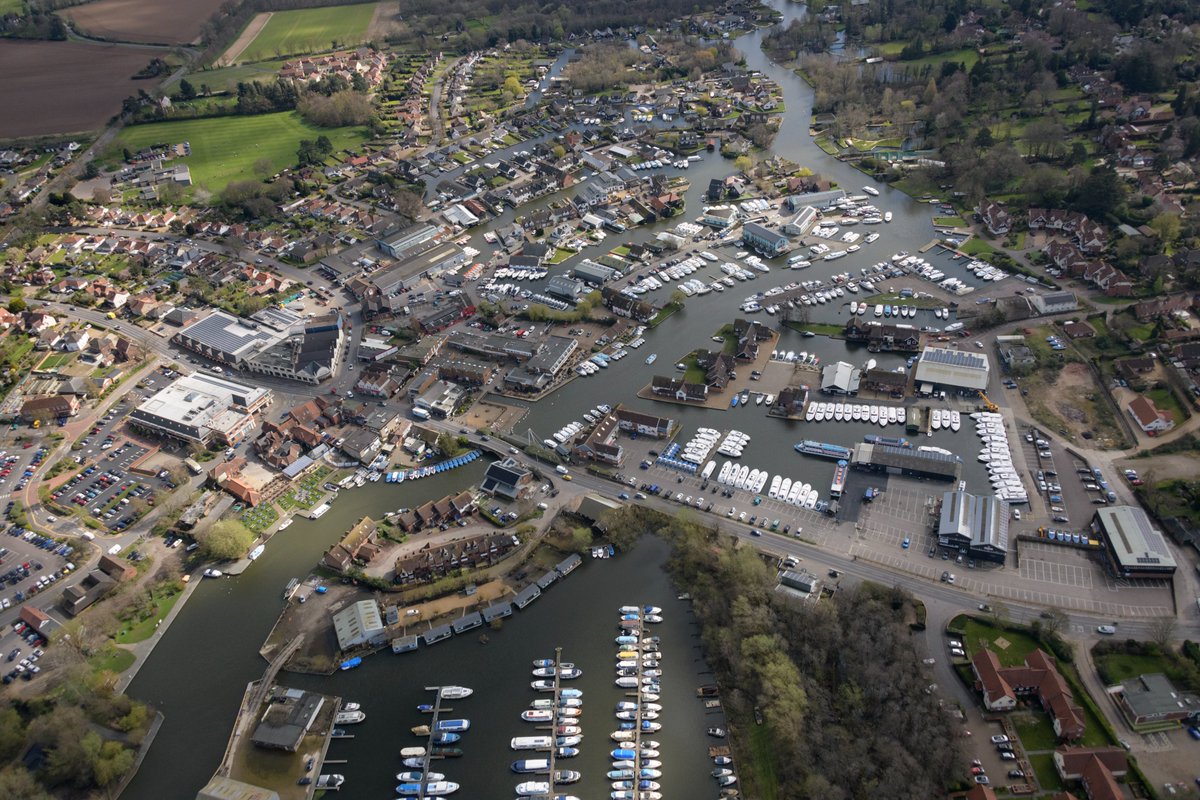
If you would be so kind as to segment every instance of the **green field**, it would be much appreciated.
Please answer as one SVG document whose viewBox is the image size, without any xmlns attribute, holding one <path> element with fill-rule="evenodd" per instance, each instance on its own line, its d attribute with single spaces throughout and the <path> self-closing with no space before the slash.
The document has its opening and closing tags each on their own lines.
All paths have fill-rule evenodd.
<svg viewBox="0 0 1200 800">
<path fill-rule="evenodd" d="M 191 155 L 180 160 L 190 167 L 194 186 L 211 193 L 220 192 L 230 181 L 255 178 L 253 167 L 259 159 L 269 158 L 276 170 L 295 165 L 297 160 L 296 152 L 300 139 L 313 139 L 323 134 L 332 141 L 335 151 L 356 146 L 367 137 L 366 129 L 359 127 L 323 129 L 308 125 L 294 111 L 252 116 L 237 116 L 143 124 L 125 128 L 113 145 L 118 156 L 122 147 L 135 151 L 159 143 L 172 144 L 188 141 L 191 147 Z"/>
<path fill-rule="evenodd" d="M 23 9 L 23 4 L 22 0 L 0 0 L 0 15 L 12 13 L 20 13 Z"/>
<path fill-rule="evenodd" d="M 256 61 L 356 45 L 365 41 L 367 30 L 375 10 L 375 2 L 355 5 L 293 10 L 274 13 L 263 29 L 239 57 L 239 61 Z"/>
<path fill-rule="evenodd" d="M 186 76 L 199 93 L 206 84 L 212 93 L 227 92 L 236 93 L 238 83 L 250 81 L 273 82 L 286 61 L 282 59 L 213 69 L 207 69 L 192 73 Z M 173 98 L 178 96 L 180 89 L 178 81 L 166 90 Z"/>
</svg>

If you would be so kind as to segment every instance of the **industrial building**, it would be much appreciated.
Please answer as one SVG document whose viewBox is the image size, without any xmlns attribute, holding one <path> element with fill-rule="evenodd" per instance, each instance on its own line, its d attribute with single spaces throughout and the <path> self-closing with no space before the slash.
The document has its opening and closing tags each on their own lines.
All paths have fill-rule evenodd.
<svg viewBox="0 0 1200 800">
<path fill-rule="evenodd" d="M 987 356 L 981 353 L 971 353 L 953 349 L 929 346 L 922 351 L 915 373 L 915 382 L 921 394 L 928 395 L 937 390 L 947 390 L 973 393 L 986 389 L 989 380 L 990 368 Z"/>
<path fill-rule="evenodd" d="M 861 379 L 861 370 L 846 362 L 841 361 L 823 366 L 821 376 L 821 391 L 826 394 L 839 395 L 856 395 L 859 390 Z"/>
<path fill-rule="evenodd" d="M 196 373 L 178 379 L 142 402 L 129 416 L 133 424 L 150 432 L 205 446 L 214 441 L 226 445 L 235 445 L 250 435 L 256 425 L 256 414 L 268 407 L 272 396 L 270 390 L 249 386 L 216 376 Z"/>
<path fill-rule="evenodd" d="M 339 649 L 344 652 L 356 647 L 369 644 L 383 644 L 386 631 L 376 600 L 361 600 L 333 615 L 333 621 Z"/>
<path fill-rule="evenodd" d="M 251 736 L 251 742 L 258 747 L 296 752 L 315 721 L 325 703 L 322 695 L 295 689 L 284 689 L 281 694 L 272 697 Z"/>
<path fill-rule="evenodd" d="M 1103 543 L 1109 567 L 1113 574 L 1122 578 L 1169 578 L 1174 574 L 1177 565 L 1163 534 L 1154 527 L 1145 511 L 1136 506 L 1111 506 L 1099 509 L 1095 514 L 1091 523 L 1091 530 Z"/>
<path fill-rule="evenodd" d="M 864 443 L 859 443 L 854 447 L 851 459 L 851 466 L 860 470 L 927 479 L 950 481 L 960 479 L 962 463 L 957 457 L 941 453 L 883 445 Z"/>
<path fill-rule="evenodd" d="M 971 558 L 1004 563 L 1007 554 L 1009 515 L 1007 503 L 994 496 L 979 496 L 960 491 L 948 491 L 943 495 L 937 531 L 940 546 L 966 551 Z"/>
<path fill-rule="evenodd" d="M 1194 694 L 1178 691 L 1166 676 L 1160 673 L 1151 673 L 1128 679 L 1108 690 L 1132 728 L 1137 731 L 1160 730 L 1182 722 L 1186 724 L 1200 722 L 1200 698 Z"/>
<path fill-rule="evenodd" d="M 591 284 L 600 285 L 619 276 L 618 270 L 594 262 L 588 259 L 584 259 L 573 268 L 573 277 Z"/>
<path fill-rule="evenodd" d="M 743 226 L 741 240 L 742 244 L 752 248 L 767 257 L 775 257 L 787 251 L 790 246 L 790 241 L 786 235 L 769 229 L 756 223 L 747 223 Z"/>
</svg>

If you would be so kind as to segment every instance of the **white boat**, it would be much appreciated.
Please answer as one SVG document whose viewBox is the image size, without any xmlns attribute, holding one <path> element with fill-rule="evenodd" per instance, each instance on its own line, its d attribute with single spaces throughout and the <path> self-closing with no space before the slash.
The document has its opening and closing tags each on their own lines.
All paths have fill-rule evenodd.
<svg viewBox="0 0 1200 800">
<path fill-rule="evenodd" d="M 893 218 L 893 212 L 889 211 L 884 213 L 883 218 L 885 223 L 890 223 Z"/>
<path fill-rule="evenodd" d="M 213 568 L 209 568 L 204 571 L 204 577 L 213 578 L 218 578 L 223 576 L 223 574 L 220 570 Z"/>
<path fill-rule="evenodd" d="M 473 695 L 473 690 L 469 688 L 460 686 L 444 686 L 439 688 L 439 695 L 441 699 L 463 699 Z"/>
<path fill-rule="evenodd" d="M 939 409 L 933 409 L 931 415 L 931 426 L 932 430 L 940 430 L 942 426 L 942 411 Z"/>
<path fill-rule="evenodd" d="M 961 424 L 961 416 L 959 411 L 950 411 L 950 427 L 952 431 L 957 432 L 960 430 Z"/>
</svg>

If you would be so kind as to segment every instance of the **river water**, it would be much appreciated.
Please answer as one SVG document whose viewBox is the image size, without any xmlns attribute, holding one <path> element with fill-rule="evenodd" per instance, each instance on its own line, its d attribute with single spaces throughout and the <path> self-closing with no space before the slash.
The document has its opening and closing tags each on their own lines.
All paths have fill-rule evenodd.
<svg viewBox="0 0 1200 800">
<path fill-rule="evenodd" d="M 708 723 L 692 693 L 702 671 L 688 615 L 659 568 L 667 547 L 655 539 L 617 560 L 587 564 L 524 612 L 518 612 L 484 647 L 470 634 L 413 654 L 371 656 L 359 670 L 326 678 L 283 675 L 285 684 L 319 689 L 362 702 L 368 716 L 356 739 L 334 743 L 330 757 L 349 759 L 337 769 L 347 776 L 347 797 L 390 797 L 400 747 L 411 743 L 407 728 L 421 722 L 415 711 L 425 685 L 441 682 L 473 686 L 477 695 L 456 705 L 475 724 L 465 739 L 467 756 L 441 770 L 464 785 L 464 796 L 496 798 L 511 795 L 509 737 L 528 734 L 518 716 L 533 695 L 528 688 L 530 659 L 551 656 L 554 645 L 586 671 L 579 683 L 588 698 L 583 754 L 567 766 L 585 771 L 580 796 L 603 797 L 612 704 L 620 697 L 612 685 L 612 641 L 618 605 L 648 603 L 665 607 L 669 614 L 663 628 L 665 677 L 663 758 L 667 797 L 712 795 L 703 730 Z M 207 582 L 195 592 L 129 688 L 129 693 L 165 712 L 166 721 L 125 797 L 135 800 L 192 798 L 219 764 L 246 683 L 260 676 L 265 665 L 257 652 L 280 611 L 282 589 L 290 578 L 307 574 L 326 547 L 360 518 L 438 497 L 478 481 L 484 467 L 476 465 L 422 481 L 398 485 L 370 484 L 346 494 L 321 521 L 297 520 L 241 578 Z M 768 419 L 762 407 L 717 411 L 655 404 L 634 395 L 656 373 L 668 373 L 679 356 L 704 345 L 719 326 L 733 320 L 744 297 L 774 285 L 857 270 L 901 250 L 914 251 L 934 237 L 930 208 L 880 184 L 879 208 L 894 212 L 891 225 L 877 227 L 881 240 L 848 257 L 794 273 L 776 265 L 770 274 L 727 291 L 689 299 L 687 307 L 648 335 L 641 354 L 660 353 L 656 370 L 633 355 L 595 377 L 577 380 L 533 408 L 522 423 L 543 438 L 600 402 L 616 402 L 682 420 L 686 434 L 699 425 L 743 430 L 753 437 L 742 462 L 826 487 L 834 465 L 797 455 L 790 444 L 805 437 L 849 445 L 868 432 L 898 434 L 860 423 L 807 424 Z M 780 83 L 788 110 L 773 152 L 824 175 L 852 192 L 868 181 L 860 172 L 822 153 L 807 134 L 813 92 L 791 71 L 771 63 L 761 51 L 761 29 L 736 41 L 750 67 Z M 805 339 L 785 328 L 780 349 L 816 352 L 824 363 L 842 358 L 860 364 L 868 355 L 822 337 Z M 688 217 L 698 215 L 709 179 L 731 174 L 732 164 L 711 153 L 689 169 Z M 843 307 L 813 307 L 813 322 L 845 321 Z M 646 241 L 675 223 L 659 223 L 631 232 L 624 240 Z M 977 464 L 968 458 L 963 475 L 971 485 L 987 485 Z M 787 22 L 803 14 L 803 5 L 773 0 Z M 943 431 L 928 441 L 941 447 L 955 448 L 954 435 Z M 975 283 L 956 262 L 945 261 L 944 272 Z M 901 362 L 887 354 L 874 356 L 884 368 Z M 490 250 L 478 232 L 473 243 L 482 253 Z M 931 315 L 914 323 L 935 324 Z M 956 449 L 965 449 L 965 431 Z"/>
</svg>

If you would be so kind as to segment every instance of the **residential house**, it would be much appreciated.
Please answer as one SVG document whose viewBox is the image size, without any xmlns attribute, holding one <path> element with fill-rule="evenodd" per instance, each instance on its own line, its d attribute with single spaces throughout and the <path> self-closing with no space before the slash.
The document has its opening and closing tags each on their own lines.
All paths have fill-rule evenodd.
<svg viewBox="0 0 1200 800">
<path fill-rule="evenodd" d="M 976 679 L 976 689 L 981 691 L 984 707 L 990 711 L 1009 711 L 1016 708 L 1020 698 L 1036 698 L 1044 711 L 1050 715 L 1055 733 L 1060 740 L 1075 741 L 1082 737 L 1085 729 L 1085 717 L 1082 709 L 1075 704 L 1071 688 L 1059 672 L 1053 658 L 1038 648 L 1026 658 L 1024 666 L 1002 667 L 994 652 L 981 648 L 972 658 L 972 670 Z"/>
<path fill-rule="evenodd" d="M 1172 429 L 1175 423 L 1171 412 L 1158 409 L 1153 401 L 1144 395 L 1138 395 L 1127 405 L 1128 413 L 1143 431 L 1152 436 Z"/>
<path fill-rule="evenodd" d="M 992 201 L 984 200 L 973 209 L 992 235 L 997 236 L 1005 235 L 1011 231 L 1013 221 L 1011 216 L 1004 207 Z"/>
</svg>

